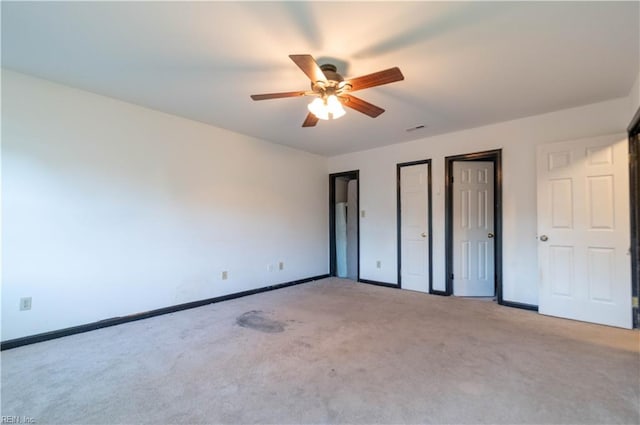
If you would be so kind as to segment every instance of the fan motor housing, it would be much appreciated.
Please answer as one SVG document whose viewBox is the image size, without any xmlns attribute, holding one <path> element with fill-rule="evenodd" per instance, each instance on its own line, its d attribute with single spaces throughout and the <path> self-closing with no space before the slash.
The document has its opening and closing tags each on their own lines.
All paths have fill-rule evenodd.
<svg viewBox="0 0 640 425">
<path fill-rule="evenodd" d="M 327 80 L 332 81 L 341 82 L 344 80 L 342 76 L 341 75 L 337 73 L 337 68 L 335 65 L 331 64 L 325 64 L 320 66 L 320 68 L 326 76 Z"/>
<path fill-rule="evenodd" d="M 334 94 L 339 91 L 342 91 L 344 78 L 337 72 L 337 67 L 332 64 L 324 64 L 319 66 L 326 78 L 326 81 L 319 81 L 311 83 L 311 87 L 313 91 L 322 95 L 327 95 Z"/>
</svg>

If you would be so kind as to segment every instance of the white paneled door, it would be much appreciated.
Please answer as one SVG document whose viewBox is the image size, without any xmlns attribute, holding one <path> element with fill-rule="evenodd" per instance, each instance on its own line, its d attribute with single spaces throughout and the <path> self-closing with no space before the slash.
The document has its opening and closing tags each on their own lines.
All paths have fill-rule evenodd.
<svg viewBox="0 0 640 425">
<path fill-rule="evenodd" d="M 425 292 L 429 292 L 429 272 L 428 213 L 429 209 L 428 186 L 429 163 L 414 165 L 400 167 L 400 201 L 401 223 L 401 285 L 403 289 L 407 289 Z"/>
<path fill-rule="evenodd" d="M 627 328 L 632 326 L 631 288 L 629 247 L 630 238 L 627 140 L 622 136 L 607 136 L 539 146 L 537 155 L 538 213 L 538 257 L 540 272 L 539 295 L 539 312 L 544 314 Z"/>
<path fill-rule="evenodd" d="M 453 161 L 453 294 L 459 296 L 495 296 L 495 285 L 494 258 L 495 252 L 494 233 L 494 162 L 480 161 Z"/>
</svg>

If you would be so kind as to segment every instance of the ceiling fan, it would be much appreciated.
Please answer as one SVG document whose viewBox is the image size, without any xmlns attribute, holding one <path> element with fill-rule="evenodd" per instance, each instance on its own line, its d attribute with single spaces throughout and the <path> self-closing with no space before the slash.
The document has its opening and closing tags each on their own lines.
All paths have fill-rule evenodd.
<svg viewBox="0 0 640 425">
<path fill-rule="evenodd" d="M 339 118 L 345 114 L 343 105 L 374 118 L 382 114 L 385 110 L 348 93 L 355 91 L 399 81 L 404 79 L 400 69 L 396 67 L 351 79 L 346 80 L 338 73 L 335 65 L 330 64 L 318 65 L 312 55 L 288 55 L 293 61 L 311 80 L 311 90 L 251 95 L 253 101 L 272 99 L 305 96 L 312 96 L 316 97 L 308 106 L 309 112 L 301 127 L 314 127 L 320 119 L 326 120 Z"/>
</svg>

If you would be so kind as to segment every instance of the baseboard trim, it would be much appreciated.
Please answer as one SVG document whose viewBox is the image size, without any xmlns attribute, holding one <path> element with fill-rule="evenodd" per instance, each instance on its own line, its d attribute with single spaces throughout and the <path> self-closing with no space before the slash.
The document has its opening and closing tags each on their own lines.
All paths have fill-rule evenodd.
<svg viewBox="0 0 640 425">
<path fill-rule="evenodd" d="M 359 279 L 358 282 L 374 285 L 397 289 L 400 288 L 398 284 L 394 284 L 383 282 L 365 279 Z"/>
<path fill-rule="evenodd" d="M 329 277 L 329 274 L 325 274 L 292 281 L 226 295 L 171 306 L 131 315 L 106 319 L 99 321 L 81 325 L 13 339 L 0 342 L 0 351 L 6 350 L 22 346 L 95 330 L 103 328 L 140 320 L 193 308 L 200 307 L 205 305 L 229 300 L 301 284 Z"/>
<path fill-rule="evenodd" d="M 498 304 L 509 307 L 523 309 L 538 312 L 538 306 L 524 303 L 515 302 L 503 300 Z"/>
</svg>

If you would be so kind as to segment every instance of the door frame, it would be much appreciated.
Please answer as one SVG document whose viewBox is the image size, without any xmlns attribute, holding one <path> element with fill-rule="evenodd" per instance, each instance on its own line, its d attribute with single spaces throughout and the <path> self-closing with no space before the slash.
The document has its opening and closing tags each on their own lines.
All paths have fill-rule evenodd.
<svg viewBox="0 0 640 425">
<path fill-rule="evenodd" d="M 519 307 L 525 307 L 515 303 L 505 302 L 503 298 L 502 283 L 502 149 L 449 156 L 445 157 L 445 254 L 446 258 L 445 271 L 446 287 L 444 295 L 453 295 L 453 193 L 453 162 L 458 161 L 483 161 L 492 162 L 494 166 L 494 232 L 495 236 L 494 243 L 494 269 L 495 293 L 499 305 L 511 305 Z"/>
<path fill-rule="evenodd" d="M 360 281 L 360 195 L 359 170 L 354 170 L 350 171 L 329 174 L 329 233 L 330 253 L 329 276 L 337 276 L 336 246 L 335 229 L 335 182 L 337 178 L 344 177 L 348 177 L 356 180 L 357 204 L 357 277 L 356 281 Z"/>
<path fill-rule="evenodd" d="M 638 305 L 638 298 L 640 295 L 640 107 L 628 126 L 629 150 L 629 176 L 630 180 L 629 184 L 630 198 L 630 244 L 632 288 L 632 319 L 634 328 L 640 327 L 640 311 Z"/>
<path fill-rule="evenodd" d="M 402 288 L 401 275 L 401 243 L 402 239 L 401 230 L 401 170 L 403 167 L 417 165 L 428 164 L 427 187 L 427 193 L 428 207 L 427 211 L 428 229 L 428 247 L 429 253 L 428 257 L 429 265 L 428 269 L 429 287 L 429 293 L 444 295 L 443 291 L 434 291 L 433 286 L 433 261 L 432 210 L 432 159 L 422 160 L 400 163 L 396 164 L 397 176 L 397 283 L 398 288 Z"/>
</svg>

